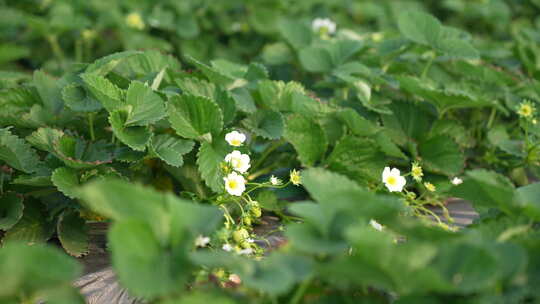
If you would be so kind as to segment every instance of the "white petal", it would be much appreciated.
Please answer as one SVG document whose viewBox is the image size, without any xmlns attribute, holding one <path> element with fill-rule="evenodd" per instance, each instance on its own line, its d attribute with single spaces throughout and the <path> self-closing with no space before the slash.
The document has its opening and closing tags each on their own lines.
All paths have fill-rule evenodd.
<svg viewBox="0 0 540 304">
<path fill-rule="evenodd" d="M 390 174 L 390 169 L 389 167 L 385 167 L 382 174 L 382 179 L 384 183 L 386 181 Z"/>
</svg>

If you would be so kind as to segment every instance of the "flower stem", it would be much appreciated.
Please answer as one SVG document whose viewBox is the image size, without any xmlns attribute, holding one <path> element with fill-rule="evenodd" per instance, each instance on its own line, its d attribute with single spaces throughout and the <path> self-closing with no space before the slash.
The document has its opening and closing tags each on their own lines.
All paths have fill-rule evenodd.
<svg viewBox="0 0 540 304">
<path fill-rule="evenodd" d="M 49 35 L 48 34 L 47 39 L 56 58 L 58 60 L 59 66 L 63 68 L 64 60 L 65 57 L 61 47 L 60 46 L 56 35 Z"/>
<path fill-rule="evenodd" d="M 300 301 L 303 297 L 307 289 L 311 283 L 312 279 L 313 278 L 308 278 L 300 284 L 289 303 L 292 304 L 296 304 L 300 302 Z"/>
<path fill-rule="evenodd" d="M 265 150 L 261 156 L 257 161 L 252 167 L 251 169 L 253 170 L 257 169 L 260 165 L 262 165 L 268 156 L 275 150 L 280 147 L 283 143 L 283 142 L 284 141 L 280 140 L 271 145 Z"/>
<path fill-rule="evenodd" d="M 88 116 L 88 121 L 90 132 L 91 140 L 93 141 L 95 140 L 94 125 L 94 115 L 93 113 L 89 113 Z"/>
<path fill-rule="evenodd" d="M 3 195 L 3 188 L 4 176 L 4 172 L 0 170 L 0 195 Z"/>
<path fill-rule="evenodd" d="M 432 54 L 429 58 L 428 62 L 427 62 L 425 67 L 424 68 L 422 72 L 421 77 L 423 80 L 426 77 L 429 70 L 433 62 L 436 57 L 436 54 Z"/>
</svg>

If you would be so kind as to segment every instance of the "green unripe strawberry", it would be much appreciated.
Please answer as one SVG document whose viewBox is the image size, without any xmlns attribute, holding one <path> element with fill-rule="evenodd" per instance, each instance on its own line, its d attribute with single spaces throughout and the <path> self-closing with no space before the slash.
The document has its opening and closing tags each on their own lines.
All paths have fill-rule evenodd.
<svg viewBox="0 0 540 304">
<path fill-rule="evenodd" d="M 240 243 L 244 242 L 248 237 L 249 239 L 249 235 L 248 231 L 242 228 L 233 232 L 233 240 L 234 238 L 235 242 Z"/>
<path fill-rule="evenodd" d="M 251 205 L 250 212 L 255 218 L 257 218 L 261 217 L 262 213 L 261 209 L 258 203 L 257 202 L 253 202 Z"/>
</svg>

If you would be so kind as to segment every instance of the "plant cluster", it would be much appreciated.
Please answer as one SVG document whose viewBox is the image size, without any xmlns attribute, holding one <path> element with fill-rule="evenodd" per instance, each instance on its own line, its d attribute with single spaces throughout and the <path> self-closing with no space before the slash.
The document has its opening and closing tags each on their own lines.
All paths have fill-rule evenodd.
<svg viewBox="0 0 540 304">
<path fill-rule="evenodd" d="M 537 30 L 524 7 L 538 10 L 536 1 L 507 4 L 503 1 L 454 1 L 427 1 L 425 6 L 441 13 L 447 21 L 464 29 L 444 25 L 415 1 L 359 2 L 346 8 L 344 0 L 322 4 L 318 1 L 256 1 L 210 5 L 204 1 L 165 1 L 159 5 L 115 7 L 95 2 L 44 1 L 39 9 L 21 3 L 8 7 L 6 17 L 32 21 L 31 26 L 47 25 L 39 36 L 27 35 L 27 52 L 5 43 L 2 61 L 16 68 L 43 38 L 48 41 L 56 57 L 31 73 L 17 71 L 0 74 L 0 259 L 0 302 L 31 303 L 42 300 L 52 303 L 84 303 L 70 283 L 81 273 L 78 263 L 44 242 L 54 239 L 74 258 L 88 253 L 88 223 L 99 221 L 111 222 L 108 238 L 114 270 L 129 293 L 150 303 L 356 303 L 534 303 L 540 299 L 540 182 L 540 125 L 537 116 L 540 89 L 534 41 Z M 464 230 L 454 226 L 445 205 L 450 196 L 470 201 L 481 217 Z M 249 10 L 248 23 L 257 30 L 236 36 L 221 22 L 235 14 L 216 14 L 221 11 Z M 464 30 L 475 17 L 490 30 L 472 35 Z M 257 231 L 266 223 L 265 214 L 279 218 L 279 224 L 267 233 Z M 232 54 L 207 62 L 205 49 L 219 53 L 227 46 Z M 99 41 L 111 27 L 124 45 Z M 165 50 L 127 50 L 82 63 L 98 54 L 143 47 Z M 360 10 L 378 25 L 366 25 L 354 18 Z M 73 49 L 57 39 L 67 31 L 73 34 Z M 311 19 L 295 18 L 318 8 L 322 11 Z M 269 238 L 282 233 L 287 242 L 276 245 Z M 21 24 L 13 22 L 4 31 L 17 33 Z M 431 210 L 431 205 L 444 209 L 443 219 Z M 242 44 L 255 34 L 257 47 Z M 181 62 L 166 51 L 181 51 Z M 73 20 L 61 18 L 67 10 L 73 14 Z M 492 20 L 494 15 L 507 21 L 504 25 Z M 510 21 L 512 9 L 521 21 Z M 211 33 L 218 25 L 225 33 Z M 485 32 L 506 40 L 497 41 Z"/>
</svg>

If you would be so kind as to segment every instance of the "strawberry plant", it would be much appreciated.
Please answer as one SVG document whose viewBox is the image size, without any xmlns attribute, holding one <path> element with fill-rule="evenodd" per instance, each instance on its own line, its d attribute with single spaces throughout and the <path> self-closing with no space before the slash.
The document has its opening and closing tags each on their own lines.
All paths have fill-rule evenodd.
<svg viewBox="0 0 540 304">
<path fill-rule="evenodd" d="M 5 40 L 22 30 L 24 19 L 33 32 L 22 37 L 24 48 L 8 42 L 0 48 L 0 64 L 13 71 L 0 73 L 0 276 L 6 284 L 0 288 L 0 299 L 7 303 L 84 303 L 70 282 L 81 274 L 75 259 L 89 253 L 89 223 L 110 222 L 107 234 L 113 269 L 129 294 L 146 302 L 163 304 L 214 301 L 226 303 L 420 303 L 535 303 L 538 299 L 539 270 L 540 169 L 537 68 L 534 43 L 538 31 L 528 11 L 539 9 L 535 1 L 474 3 L 459 1 L 416 1 L 300 3 L 258 1 L 212 4 L 195 1 L 104 5 L 97 3 L 46 1 L 39 7 L 21 3 L 6 6 Z M 448 210 L 448 199 L 456 196 L 470 202 L 479 216 L 472 225 L 459 229 Z M 272 231 L 261 233 L 267 214 L 279 219 Z M 269 240 L 276 233 L 287 241 L 278 247 Z M 44 42 L 52 52 L 33 57 Z M 67 253 L 46 244 L 54 241 Z M 473 19 L 487 29 L 475 29 Z M 437 12 L 440 19 L 420 8 Z"/>
</svg>

